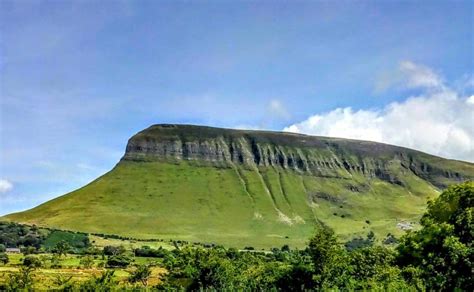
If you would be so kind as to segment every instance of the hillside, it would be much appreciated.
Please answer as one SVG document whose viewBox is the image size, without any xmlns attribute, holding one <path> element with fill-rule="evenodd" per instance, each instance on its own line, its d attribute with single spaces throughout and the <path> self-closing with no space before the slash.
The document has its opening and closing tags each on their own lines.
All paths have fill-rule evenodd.
<svg viewBox="0 0 474 292">
<path fill-rule="evenodd" d="M 317 223 L 323 222 L 332 227 L 343 237 L 367 233 L 370 229 L 382 238 L 388 233 L 401 234 L 398 223 L 416 222 L 424 210 L 427 199 L 434 197 L 447 185 L 474 178 L 474 164 L 445 159 L 405 148 L 372 142 L 263 131 L 246 131 L 186 125 L 155 125 L 134 135 L 128 142 L 125 155 L 112 170 L 84 187 L 27 211 L 8 215 L 6 219 L 18 222 L 85 232 L 104 233 L 143 238 L 177 239 L 198 242 L 213 242 L 239 247 L 247 246 L 268 247 L 284 245 L 303 246 Z"/>
</svg>

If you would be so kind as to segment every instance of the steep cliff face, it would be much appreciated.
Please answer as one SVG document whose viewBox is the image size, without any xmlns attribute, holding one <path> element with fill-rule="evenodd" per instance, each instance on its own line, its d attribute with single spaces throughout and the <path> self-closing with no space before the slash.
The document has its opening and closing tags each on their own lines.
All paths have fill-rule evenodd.
<svg viewBox="0 0 474 292">
<path fill-rule="evenodd" d="M 428 199 L 435 197 L 441 189 L 450 184 L 474 178 L 474 164 L 444 159 L 409 149 L 378 143 L 273 132 L 236 130 L 186 125 L 155 125 L 136 134 L 129 140 L 124 157 L 112 170 L 84 187 L 27 211 L 7 216 L 8 220 L 78 231 L 112 234 L 142 238 L 177 239 L 204 242 L 212 242 L 238 247 L 250 246 L 267 248 L 287 244 L 300 247 L 305 245 L 315 226 L 323 222 L 333 228 L 342 237 L 366 234 L 370 229 L 381 239 L 389 233 L 399 235 L 403 232 L 398 226 L 415 224 L 423 212 Z"/>
<path fill-rule="evenodd" d="M 151 161 L 155 160 L 172 161 L 190 160 L 205 165 L 212 165 L 222 167 L 230 167 L 234 164 L 239 164 L 251 169 L 257 167 L 279 167 L 312 176 L 350 178 L 354 172 L 369 177 L 376 177 L 382 180 L 397 184 L 403 184 L 392 169 L 398 165 L 402 170 L 411 172 L 417 176 L 426 180 L 438 187 L 444 187 L 449 184 L 471 179 L 474 168 L 472 164 L 446 160 L 410 149 L 379 143 L 363 141 L 310 136 L 297 134 L 260 131 L 247 131 L 187 125 L 155 125 L 133 136 L 129 141 L 122 161 Z"/>
</svg>

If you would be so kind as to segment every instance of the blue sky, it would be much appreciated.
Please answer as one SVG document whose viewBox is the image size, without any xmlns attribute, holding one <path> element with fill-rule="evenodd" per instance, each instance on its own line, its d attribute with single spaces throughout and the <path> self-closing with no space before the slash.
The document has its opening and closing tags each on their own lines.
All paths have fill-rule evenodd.
<svg viewBox="0 0 474 292">
<path fill-rule="evenodd" d="M 259 128 L 374 140 L 406 146 L 451 158 L 474 161 L 474 134 L 472 128 L 474 109 L 474 38 L 474 3 L 469 1 L 270 1 L 14 1 L 2 0 L 0 7 L 0 214 L 25 209 L 81 186 L 112 168 L 122 156 L 128 137 L 154 123 L 188 123 L 241 128 Z"/>
</svg>

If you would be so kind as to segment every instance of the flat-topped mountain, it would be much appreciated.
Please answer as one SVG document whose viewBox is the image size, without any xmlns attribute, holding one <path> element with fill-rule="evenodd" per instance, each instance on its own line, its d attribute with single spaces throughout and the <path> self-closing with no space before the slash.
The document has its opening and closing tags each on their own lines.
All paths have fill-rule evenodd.
<svg viewBox="0 0 474 292">
<path fill-rule="evenodd" d="M 10 220 L 78 231 L 115 234 L 143 238 L 159 238 L 221 243 L 239 247 L 251 245 L 258 247 L 279 246 L 283 244 L 302 246 L 316 224 L 326 223 L 343 236 L 366 233 L 372 230 L 380 237 L 401 232 L 399 226 L 411 226 L 422 213 L 427 199 L 437 195 L 438 191 L 450 184 L 474 179 L 474 164 L 445 159 L 410 149 L 374 142 L 311 136 L 280 132 L 237 130 L 188 125 L 173 125 L 163 124 L 151 126 L 135 135 L 129 140 L 124 157 L 111 171 L 82 188 L 27 211 L 6 216 Z"/>
</svg>

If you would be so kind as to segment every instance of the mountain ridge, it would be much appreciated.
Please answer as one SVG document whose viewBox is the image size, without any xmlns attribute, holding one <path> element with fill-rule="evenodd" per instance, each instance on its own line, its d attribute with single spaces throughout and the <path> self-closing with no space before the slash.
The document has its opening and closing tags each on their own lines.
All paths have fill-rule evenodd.
<svg viewBox="0 0 474 292">
<path fill-rule="evenodd" d="M 345 238 L 373 231 L 381 238 L 389 233 L 401 234 L 398 222 L 416 222 L 425 208 L 427 199 L 434 198 L 445 186 L 474 178 L 474 164 L 466 162 L 445 159 L 407 148 L 374 142 L 314 136 L 282 132 L 226 129 L 192 125 L 158 124 L 137 133 L 129 139 L 124 156 L 111 171 L 79 189 L 27 211 L 8 215 L 6 219 L 18 222 L 85 232 L 114 234 L 139 238 L 157 238 L 212 242 L 240 247 L 247 245 L 265 248 L 285 244 L 302 247 L 314 227 L 322 222 L 334 228 L 339 235 Z"/>
<path fill-rule="evenodd" d="M 468 162 L 446 159 L 408 148 L 382 143 L 360 140 L 315 136 L 293 133 L 252 130 L 239 130 L 190 125 L 164 124 L 156 124 L 134 135 L 128 142 L 123 160 L 171 159 L 204 160 L 211 162 L 226 162 L 239 163 L 249 166 L 278 166 L 306 172 L 316 176 L 319 168 L 325 168 L 344 167 L 348 172 L 356 170 L 364 172 L 368 168 L 362 156 L 378 154 L 384 163 L 396 156 L 403 162 L 402 166 L 412 171 L 416 175 L 425 175 L 433 172 L 448 179 L 453 179 L 461 181 L 466 179 L 459 172 L 447 170 L 441 174 L 436 162 L 427 163 L 427 160 L 438 160 L 465 163 L 474 169 L 474 165 Z M 390 179 L 380 165 L 374 169 L 372 174 L 384 179 Z M 185 133 L 190 130 L 199 132 L 199 138 L 189 139 Z M 328 150 L 327 153 L 310 153 L 309 148 L 318 148 L 322 150 Z M 430 181 L 438 187 L 444 187 L 448 185 L 433 179 Z M 346 158 L 349 151 L 355 152 L 351 160 Z M 413 156 L 422 156 L 422 161 L 414 161 Z M 340 160 L 336 154 L 343 155 Z M 291 138 L 289 142 L 286 138 Z"/>
</svg>

